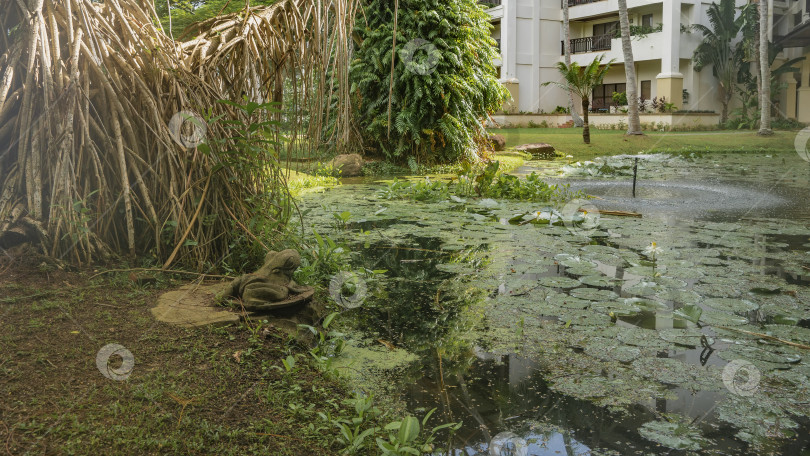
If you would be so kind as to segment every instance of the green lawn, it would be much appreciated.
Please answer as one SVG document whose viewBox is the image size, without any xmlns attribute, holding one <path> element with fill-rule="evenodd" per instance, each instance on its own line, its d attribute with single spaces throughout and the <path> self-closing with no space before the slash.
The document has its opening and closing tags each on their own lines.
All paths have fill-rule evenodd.
<svg viewBox="0 0 810 456">
<path fill-rule="evenodd" d="M 730 132 L 726 131 L 714 132 L 649 132 L 642 136 L 625 136 L 623 131 L 591 129 L 591 145 L 585 145 L 582 140 L 582 128 L 516 128 L 514 129 L 491 129 L 490 133 L 501 134 L 506 138 L 508 149 L 522 144 L 542 142 L 552 144 L 562 155 L 572 155 L 575 160 L 589 160 L 597 156 L 649 152 L 683 152 L 688 151 L 719 152 L 785 151 L 794 149 L 793 143 L 797 132 L 789 131 L 780 131 L 769 137 L 759 137 L 754 131 Z"/>
</svg>

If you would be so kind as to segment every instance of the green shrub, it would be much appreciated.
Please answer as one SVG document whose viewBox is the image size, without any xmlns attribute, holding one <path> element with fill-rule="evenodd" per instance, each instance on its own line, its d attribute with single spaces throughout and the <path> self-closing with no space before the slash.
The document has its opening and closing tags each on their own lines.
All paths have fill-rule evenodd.
<svg viewBox="0 0 810 456">
<path fill-rule="evenodd" d="M 500 108 L 509 93 L 498 81 L 491 63 L 497 56 L 490 30 L 489 17 L 475 0 L 400 0 L 393 75 L 394 85 L 389 98 L 392 63 L 393 3 L 388 0 L 370 0 L 365 8 L 355 32 L 362 43 L 357 50 L 350 70 L 351 88 L 360 129 L 366 143 L 376 145 L 389 160 L 404 163 L 410 158 L 422 163 L 451 162 L 463 157 L 475 160 L 485 149 L 487 137 L 482 121 L 487 114 Z"/>
<path fill-rule="evenodd" d="M 777 130 L 799 130 L 805 127 L 806 125 L 794 119 L 782 118 L 776 118 L 772 120 L 771 125 L 772 129 Z"/>
<path fill-rule="evenodd" d="M 628 103 L 628 101 L 626 92 L 613 92 L 612 95 L 612 99 L 615 105 L 618 106 L 626 106 Z"/>
</svg>

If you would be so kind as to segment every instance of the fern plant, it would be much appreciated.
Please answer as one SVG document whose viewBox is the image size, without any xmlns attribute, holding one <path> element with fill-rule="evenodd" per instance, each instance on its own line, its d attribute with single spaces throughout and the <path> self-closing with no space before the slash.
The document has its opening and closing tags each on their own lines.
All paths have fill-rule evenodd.
<svg viewBox="0 0 810 456">
<path fill-rule="evenodd" d="M 509 94 L 497 80 L 492 62 L 497 56 L 495 42 L 490 35 L 489 17 L 475 0 L 398 0 L 369 0 L 355 30 L 355 35 L 360 43 L 350 70 L 356 117 L 366 144 L 372 145 L 389 160 L 402 163 L 439 163 L 456 161 L 462 158 L 474 160 L 481 156 L 486 146 L 485 117 L 499 108 Z M 395 50 L 394 45 L 395 10 L 397 10 Z"/>
</svg>

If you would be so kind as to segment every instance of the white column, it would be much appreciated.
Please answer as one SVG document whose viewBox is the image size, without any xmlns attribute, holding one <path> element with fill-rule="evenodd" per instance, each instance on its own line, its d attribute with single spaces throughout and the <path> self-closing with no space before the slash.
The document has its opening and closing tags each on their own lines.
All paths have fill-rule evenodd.
<svg viewBox="0 0 810 456">
<path fill-rule="evenodd" d="M 661 72 L 656 78 L 681 78 L 684 76 L 680 72 L 679 64 L 680 46 L 681 0 L 663 0 L 663 54 L 661 58 Z"/>
<path fill-rule="evenodd" d="M 517 0 L 503 0 L 503 15 L 501 25 L 502 55 L 503 60 L 502 67 L 502 79 L 517 79 L 516 65 L 517 59 Z"/>
</svg>

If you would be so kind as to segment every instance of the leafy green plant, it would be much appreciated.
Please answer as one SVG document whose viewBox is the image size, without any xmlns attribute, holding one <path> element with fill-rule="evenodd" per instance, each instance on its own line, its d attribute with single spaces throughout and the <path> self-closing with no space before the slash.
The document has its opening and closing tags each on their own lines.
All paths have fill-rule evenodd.
<svg viewBox="0 0 810 456">
<path fill-rule="evenodd" d="M 231 221 L 233 235 L 227 237 L 230 241 L 226 250 L 228 254 L 222 261 L 224 269 L 229 273 L 256 268 L 260 265 L 266 253 L 265 246 L 259 239 L 271 242 L 279 238 L 292 212 L 291 198 L 277 153 L 275 138 L 279 123 L 273 119 L 278 112 L 279 103 L 258 103 L 245 100 L 241 103 L 219 99 L 220 104 L 229 106 L 238 113 L 234 117 L 212 116 L 210 112 L 205 116 L 208 123 L 223 125 L 228 137 L 214 138 L 197 146 L 202 153 L 217 155 L 218 163 L 212 168 L 215 173 L 226 169 L 233 170 L 240 176 L 250 176 L 262 190 L 244 199 L 250 209 L 251 217 L 238 223 L 230 217 L 224 218 Z M 201 220 L 204 226 L 213 225 L 218 216 L 212 215 Z M 194 239 L 188 239 L 184 245 L 189 250 L 196 245 Z M 175 237 L 181 235 L 181 230 L 173 230 Z M 177 239 L 172 238 L 171 242 L 176 243 Z"/>
<path fill-rule="evenodd" d="M 425 179 L 414 182 L 400 181 L 396 179 L 378 193 L 379 196 L 386 199 L 410 199 L 423 202 L 432 201 L 436 201 L 448 198 L 450 193 L 448 184 L 438 181 L 432 181 L 426 177 Z"/>
<path fill-rule="evenodd" d="M 375 420 L 381 415 L 381 411 L 373 403 L 373 396 L 358 394 L 353 400 L 347 401 L 355 409 L 355 416 L 348 418 L 341 417 L 329 420 L 339 429 L 340 433 L 339 442 L 345 446 L 343 450 L 343 454 L 361 454 L 361 451 L 367 449 L 366 443 L 368 438 L 379 432 L 380 428 L 374 425 Z M 322 413 L 322 418 L 327 418 Z"/>
<path fill-rule="evenodd" d="M 627 93 L 625 92 L 613 92 L 612 97 L 613 102 L 617 106 L 626 106 L 628 103 Z"/>
<path fill-rule="evenodd" d="M 557 65 L 558 70 L 563 77 L 563 81 L 549 81 L 542 84 L 544 86 L 552 84 L 556 85 L 580 98 L 584 115 L 583 136 L 583 140 L 585 144 L 590 144 L 590 132 L 588 114 L 591 96 L 593 88 L 601 84 L 615 59 L 613 59 L 607 62 L 603 62 L 604 55 L 600 55 L 585 67 L 581 67 L 577 62 L 572 62 L 569 66 L 562 62 L 558 62 Z"/>
<path fill-rule="evenodd" d="M 478 195 L 481 196 L 488 194 L 491 186 L 498 172 L 500 165 L 499 161 L 494 161 L 487 164 L 481 172 L 474 178 L 475 186 L 475 190 Z"/>
<path fill-rule="evenodd" d="M 346 228 L 348 223 L 351 218 L 351 212 L 347 211 L 339 212 L 333 212 L 333 216 L 334 222 L 336 228 L 341 230 Z"/>
<path fill-rule="evenodd" d="M 434 451 L 433 443 L 436 437 L 436 433 L 444 429 L 449 429 L 451 433 L 456 431 L 461 427 L 461 423 L 446 423 L 432 428 L 423 439 L 419 438 L 423 428 L 427 430 L 427 422 L 436 409 L 434 408 L 427 413 L 420 424 L 419 420 L 412 416 L 407 416 L 401 420 L 392 422 L 385 426 L 384 429 L 389 432 L 387 440 L 379 437 L 376 440 L 378 446 L 386 456 L 397 456 L 429 454 Z"/>
<path fill-rule="evenodd" d="M 336 273 L 347 268 L 349 259 L 349 251 L 328 236 L 320 234 L 313 228 L 313 236 L 316 244 L 304 243 L 298 247 L 302 252 L 301 265 L 295 272 L 295 279 L 298 283 L 305 284 L 324 284 Z"/>
<path fill-rule="evenodd" d="M 325 317 L 321 325 L 322 330 L 310 325 L 298 324 L 299 327 L 309 330 L 312 334 L 316 336 L 316 344 L 314 348 L 310 349 L 310 354 L 320 368 L 327 372 L 331 371 L 331 364 L 333 357 L 339 355 L 343 350 L 345 346 L 345 334 L 341 332 L 330 329 L 330 326 L 335 317 L 339 315 L 339 312 L 334 312 Z"/>
<path fill-rule="evenodd" d="M 533 172 L 524 179 L 511 175 L 501 174 L 493 183 L 486 196 L 497 198 L 514 199 L 524 201 L 549 201 L 553 199 L 557 190 L 557 186 L 548 184 L 540 179 L 538 175 Z"/>
<path fill-rule="evenodd" d="M 396 40 L 396 49 L 393 48 L 395 4 L 388 0 L 369 0 L 362 14 L 366 20 L 354 30 L 360 42 L 350 69 L 351 91 L 355 98 L 356 116 L 366 143 L 378 145 L 381 153 L 391 161 L 406 163 L 410 157 L 417 162 L 449 162 L 483 153 L 486 147 L 487 134 L 481 121 L 487 114 L 499 109 L 509 93 L 498 81 L 492 63 L 497 56 L 490 30 L 490 18 L 476 0 L 410 0 L 398 10 Z"/>
</svg>

